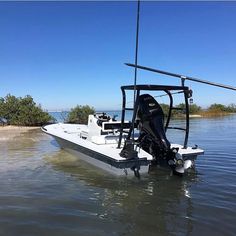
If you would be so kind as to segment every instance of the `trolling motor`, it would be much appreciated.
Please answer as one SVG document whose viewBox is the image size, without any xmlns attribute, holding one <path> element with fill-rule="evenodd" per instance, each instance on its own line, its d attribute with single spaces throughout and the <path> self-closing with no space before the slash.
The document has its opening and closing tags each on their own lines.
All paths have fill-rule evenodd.
<svg viewBox="0 0 236 236">
<path fill-rule="evenodd" d="M 140 135 L 138 139 L 139 146 L 144 150 L 150 154 L 155 158 L 152 164 L 155 165 L 169 165 L 173 169 L 174 173 L 181 174 L 185 171 L 183 166 L 184 164 L 183 158 L 178 155 L 178 148 L 171 148 L 170 143 L 166 137 L 164 126 L 164 112 L 159 104 L 151 95 L 147 94 L 139 95 L 139 103 L 137 113 L 136 121 L 138 125 L 138 129 L 140 130 Z"/>
</svg>

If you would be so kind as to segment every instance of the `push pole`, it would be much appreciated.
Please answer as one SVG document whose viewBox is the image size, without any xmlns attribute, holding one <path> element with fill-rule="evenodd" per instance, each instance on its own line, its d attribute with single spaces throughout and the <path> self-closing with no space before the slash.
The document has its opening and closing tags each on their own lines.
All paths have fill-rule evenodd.
<svg viewBox="0 0 236 236">
<path fill-rule="evenodd" d="M 188 76 L 178 74 L 165 71 L 157 69 L 155 69 L 139 65 L 137 65 L 129 63 L 124 63 L 128 66 L 134 67 L 136 68 L 145 70 L 157 73 L 162 74 L 173 77 L 177 77 L 178 78 L 192 81 L 197 82 L 214 86 L 219 87 L 236 91 L 236 87 L 231 86 L 217 83 L 204 80 L 203 80 L 196 78 Z"/>
</svg>

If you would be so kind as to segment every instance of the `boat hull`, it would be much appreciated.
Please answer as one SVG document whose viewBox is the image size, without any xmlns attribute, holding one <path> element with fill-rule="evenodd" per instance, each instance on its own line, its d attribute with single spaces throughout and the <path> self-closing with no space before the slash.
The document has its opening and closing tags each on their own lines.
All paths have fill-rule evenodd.
<svg viewBox="0 0 236 236">
<path fill-rule="evenodd" d="M 115 161 L 111 158 L 95 151 L 88 149 L 87 148 L 71 142 L 69 141 L 56 136 L 52 135 L 60 146 L 61 148 L 82 160 L 92 165 L 96 168 L 102 169 L 109 173 L 114 174 L 120 176 L 124 175 L 125 176 L 134 176 L 134 171 L 131 169 L 138 167 L 138 172 L 143 174 L 148 173 L 149 169 L 150 161 L 143 159 L 135 160 Z"/>
<path fill-rule="evenodd" d="M 171 147 L 179 151 L 175 155 L 175 160 L 170 160 L 167 162 L 165 158 L 155 158 L 148 152 L 137 146 L 135 148 L 138 154 L 133 157 L 125 157 L 121 155 L 122 147 L 118 148 L 118 136 L 113 134 L 99 135 L 97 136 L 89 134 L 88 129 L 85 125 L 67 124 L 58 123 L 42 127 L 42 131 L 52 136 L 62 148 L 76 156 L 80 159 L 89 163 L 96 167 L 104 170 L 110 173 L 118 175 L 127 175 L 139 177 L 140 173 L 149 173 L 149 170 L 153 165 L 165 167 L 169 169 L 174 170 L 182 174 L 188 169 L 194 166 L 194 161 L 198 155 L 202 154 L 203 150 L 196 148 L 189 147 L 185 148 L 178 144 L 171 144 Z M 177 161 L 181 163 L 177 165 Z"/>
</svg>

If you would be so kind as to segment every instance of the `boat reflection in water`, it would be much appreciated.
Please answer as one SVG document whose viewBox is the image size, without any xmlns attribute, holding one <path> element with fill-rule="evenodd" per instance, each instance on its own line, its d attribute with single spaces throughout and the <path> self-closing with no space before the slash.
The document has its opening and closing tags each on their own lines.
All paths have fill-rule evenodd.
<svg viewBox="0 0 236 236">
<path fill-rule="evenodd" d="M 188 175 L 184 178 L 171 177 L 169 171 L 163 170 L 156 171 L 148 175 L 142 175 L 140 180 L 134 177 L 131 178 L 111 176 L 85 162 L 77 159 L 72 155 L 62 151 L 47 159 L 56 171 L 63 172 L 66 176 L 70 176 L 73 180 L 83 184 L 84 187 L 89 188 L 90 193 L 87 200 L 96 203 L 96 209 L 94 213 L 98 218 L 94 221 L 104 220 L 108 225 L 112 223 L 112 229 L 109 229 L 116 235 L 145 235 L 148 231 L 148 235 L 169 235 L 169 233 L 178 231 L 182 235 L 188 235 L 192 230 L 192 212 L 191 193 L 190 186 L 198 181 L 197 175 L 193 173 Z M 77 188 L 78 194 L 82 194 L 83 190 Z"/>
</svg>

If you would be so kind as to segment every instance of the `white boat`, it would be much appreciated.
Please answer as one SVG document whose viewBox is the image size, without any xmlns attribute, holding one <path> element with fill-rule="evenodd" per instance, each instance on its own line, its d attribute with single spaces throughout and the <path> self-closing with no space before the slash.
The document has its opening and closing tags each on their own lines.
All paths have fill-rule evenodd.
<svg viewBox="0 0 236 236">
<path fill-rule="evenodd" d="M 123 96 L 123 104 L 121 121 L 118 121 L 104 113 L 92 114 L 88 116 L 88 125 L 78 124 L 68 124 L 62 123 L 47 125 L 42 128 L 44 132 L 54 137 L 60 146 L 66 150 L 76 155 L 81 159 L 95 166 L 117 175 L 134 175 L 138 176 L 142 173 L 148 173 L 152 167 L 159 166 L 169 167 L 174 173 L 182 175 L 187 170 L 194 167 L 194 162 L 198 155 L 203 154 L 203 150 L 197 147 L 187 147 L 189 128 L 189 119 L 188 104 L 186 104 L 187 111 L 186 114 L 186 128 L 169 127 L 169 123 L 171 116 L 171 112 L 173 109 L 173 99 L 170 91 L 177 91 L 184 94 L 186 98 L 190 94 L 189 88 L 182 86 L 135 85 L 137 86 L 130 85 L 121 87 Z M 164 114 L 161 107 L 155 99 L 155 98 L 148 94 L 140 94 L 141 91 L 165 91 L 170 98 L 170 110 L 166 119 L 166 123 L 164 126 Z M 166 131 L 171 128 L 185 130 L 185 139 L 183 145 L 177 144 L 170 144 L 166 136 Z M 126 108 L 126 91 L 135 89 L 137 96 L 135 103 L 134 108 Z M 125 121 L 125 115 L 127 110 L 133 110 L 133 116 L 131 121 Z"/>
</svg>

